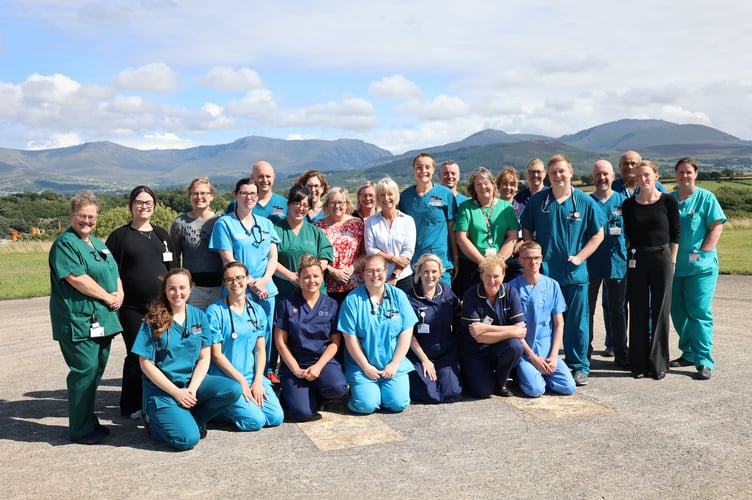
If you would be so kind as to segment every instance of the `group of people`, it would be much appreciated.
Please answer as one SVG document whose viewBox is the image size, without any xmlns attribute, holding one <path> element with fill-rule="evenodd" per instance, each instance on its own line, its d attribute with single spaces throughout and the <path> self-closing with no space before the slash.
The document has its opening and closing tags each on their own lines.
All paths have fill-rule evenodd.
<svg viewBox="0 0 752 500">
<path fill-rule="evenodd" d="M 547 390 L 566 395 L 588 382 L 592 349 L 592 316 L 602 283 L 607 353 L 636 377 L 663 378 L 669 366 L 695 366 L 700 379 L 708 379 L 713 368 L 711 303 L 718 272 L 716 247 L 725 217 L 713 194 L 696 186 L 697 164 L 689 157 L 676 162 L 677 192 L 663 194 L 656 165 L 629 151 L 621 157 L 619 182 L 609 161 L 599 160 L 593 167 L 594 191 L 590 196 L 572 186 L 573 167 L 566 155 L 554 155 L 546 165 L 537 158 L 527 164 L 528 187 L 519 193 L 517 171 L 507 166 L 495 177 L 485 166 L 474 169 L 467 183 L 468 198 L 457 191 L 461 171 L 455 161 L 444 162 L 434 184 L 434 157 L 423 152 L 412 161 L 415 184 L 403 190 L 389 177 L 360 186 L 354 208 L 344 187 L 330 187 L 322 173 L 311 169 L 297 178 L 286 199 L 273 191 L 274 170 L 267 161 L 255 163 L 250 176 L 236 181 L 232 203 L 222 213 L 212 210 L 215 189 L 206 177 L 193 180 L 187 190 L 193 210 L 177 217 L 168 231 L 150 223 L 158 198 L 147 186 L 134 187 L 129 198 L 131 221 L 102 242 L 92 235 L 100 208 L 94 194 L 86 190 L 71 199 L 71 227 L 56 240 L 50 252 L 52 325 L 67 364 L 70 436 L 74 442 L 94 445 L 110 433 L 94 414 L 95 393 L 106 364 L 113 335 L 122 332 L 127 350 L 123 368 L 120 410 L 123 417 L 143 420 L 152 438 L 182 450 L 196 446 L 211 419 L 223 420 L 245 431 L 316 418 L 322 403 L 345 398 L 350 411 L 366 415 L 379 409 L 401 412 L 413 401 L 440 403 L 459 401 L 464 393 L 478 398 L 513 395 L 507 383 L 513 377 L 524 395 L 537 398 Z M 679 335 L 680 357 L 668 361 L 669 312 Z"/>
</svg>

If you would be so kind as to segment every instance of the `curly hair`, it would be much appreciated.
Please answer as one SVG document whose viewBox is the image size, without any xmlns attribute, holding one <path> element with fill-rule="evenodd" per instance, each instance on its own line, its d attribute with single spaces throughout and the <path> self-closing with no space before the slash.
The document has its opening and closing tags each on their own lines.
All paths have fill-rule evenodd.
<svg viewBox="0 0 752 500">
<path fill-rule="evenodd" d="M 175 275 L 183 275 L 187 277 L 192 286 L 192 277 L 189 270 L 182 268 L 174 268 L 169 271 L 161 278 L 160 293 L 154 300 L 150 302 L 147 308 L 147 313 L 144 318 L 144 322 L 152 327 L 153 338 L 158 339 L 169 328 L 173 320 L 173 312 L 170 304 L 167 298 L 166 292 L 167 282 L 169 278 Z"/>
</svg>

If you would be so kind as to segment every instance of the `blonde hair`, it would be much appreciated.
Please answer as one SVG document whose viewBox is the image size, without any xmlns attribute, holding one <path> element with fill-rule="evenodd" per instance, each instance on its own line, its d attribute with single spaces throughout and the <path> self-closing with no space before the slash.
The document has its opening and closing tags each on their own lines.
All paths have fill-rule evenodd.
<svg viewBox="0 0 752 500">
<path fill-rule="evenodd" d="M 343 196 L 346 204 L 345 207 L 345 213 L 348 214 L 352 213 L 354 209 L 349 197 L 348 191 L 345 188 L 337 186 L 330 188 L 325 198 L 324 206 L 324 210 L 325 214 L 329 215 L 331 213 L 330 202 L 335 195 L 339 195 Z"/>
</svg>

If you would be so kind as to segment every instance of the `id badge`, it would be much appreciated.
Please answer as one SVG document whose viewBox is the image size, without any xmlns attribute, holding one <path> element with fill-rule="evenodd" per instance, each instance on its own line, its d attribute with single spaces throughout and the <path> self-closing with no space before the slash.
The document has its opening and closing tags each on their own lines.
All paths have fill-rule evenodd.
<svg viewBox="0 0 752 500">
<path fill-rule="evenodd" d="M 420 334 L 429 334 L 430 332 L 430 325 L 426 323 L 419 323 L 417 327 L 417 333 Z"/>
<path fill-rule="evenodd" d="M 163 261 L 164 262 L 172 262 L 173 260 L 173 256 L 172 252 L 169 251 L 167 241 L 163 242 L 165 250 L 162 255 Z"/>
<path fill-rule="evenodd" d="M 689 255 L 689 262 L 699 262 L 700 260 L 700 253 L 699 253 L 696 251 L 690 254 Z"/>
<path fill-rule="evenodd" d="M 493 324 L 493 318 L 490 317 L 490 316 L 486 316 L 482 319 L 482 323 L 486 325 L 490 325 Z"/>
<path fill-rule="evenodd" d="M 621 227 L 617 226 L 613 226 L 609 228 L 609 235 L 614 236 L 620 236 L 622 233 Z"/>
<path fill-rule="evenodd" d="M 489 248 L 485 249 L 485 255 L 486 257 L 496 255 L 497 253 L 496 249 L 494 248 Z"/>
<path fill-rule="evenodd" d="M 628 262 L 628 266 L 630 269 L 634 269 L 637 267 L 636 263 L 636 259 L 629 259 Z"/>
<path fill-rule="evenodd" d="M 97 337 L 104 337 L 105 333 L 104 328 L 100 326 L 101 325 L 97 322 L 93 322 L 91 325 L 90 330 L 90 337 L 94 338 Z"/>
</svg>

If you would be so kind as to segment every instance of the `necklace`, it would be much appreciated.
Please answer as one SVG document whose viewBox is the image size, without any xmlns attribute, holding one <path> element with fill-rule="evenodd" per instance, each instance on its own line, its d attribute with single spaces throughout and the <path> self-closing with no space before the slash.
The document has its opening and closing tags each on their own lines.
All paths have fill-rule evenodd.
<svg viewBox="0 0 752 500">
<path fill-rule="evenodd" d="M 153 228 L 152 230 L 146 231 L 137 230 L 138 233 L 142 236 L 148 239 L 151 239 L 151 234 L 152 236 Z"/>
</svg>

